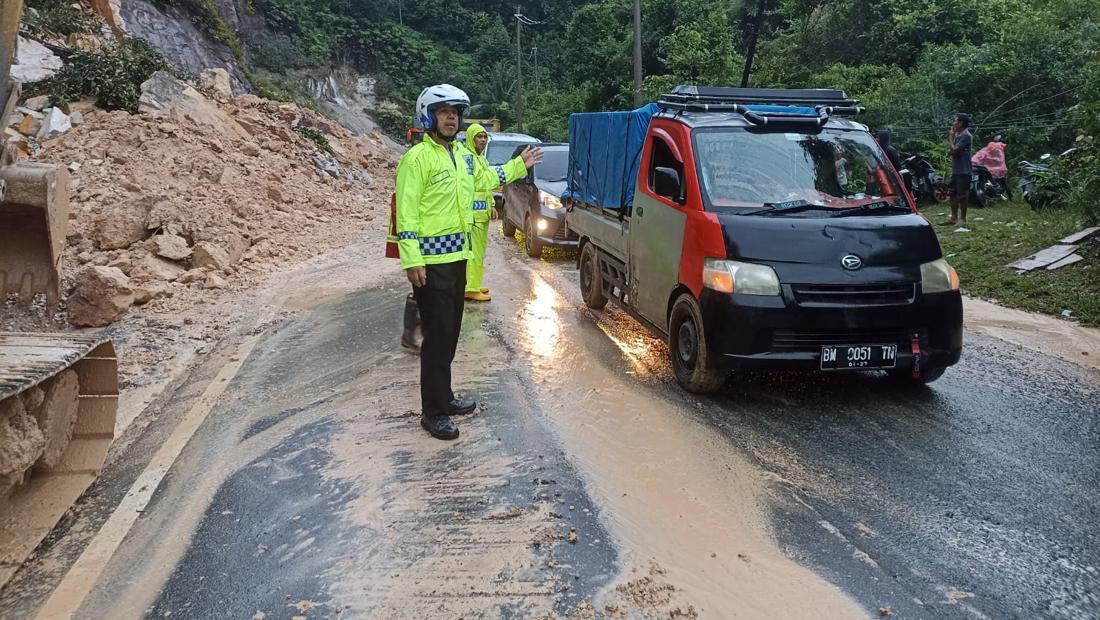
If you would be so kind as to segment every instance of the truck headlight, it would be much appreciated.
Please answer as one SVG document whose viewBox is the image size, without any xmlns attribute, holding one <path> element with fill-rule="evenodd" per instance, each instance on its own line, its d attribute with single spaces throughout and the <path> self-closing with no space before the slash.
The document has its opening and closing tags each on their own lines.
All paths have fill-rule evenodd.
<svg viewBox="0 0 1100 620">
<path fill-rule="evenodd" d="M 551 210 L 559 210 L 563 207 L 561 200 L 556 196 L 540 190 L 539 195 L 541 204 L 545 207 Z"/>
<path fill-rule="evenodd" d="M 955 269 L 948 264 L 943 258 L 921 265 L 922 292 L 927 293 L 937 293 L 953 291 L 958 291 L 960 287 L 960 281 Z"/>
<path fill-rule="evenodd" d="M 728 293 L 736 292 L 743 294 L 773 296 L 780 294 L 780 285 L 778 277 L 774 269 L 769 266 L 728 260 L 712 259 L 705 259 L 703 271 L 703 286 L 719 292 Z"/>
</svg>

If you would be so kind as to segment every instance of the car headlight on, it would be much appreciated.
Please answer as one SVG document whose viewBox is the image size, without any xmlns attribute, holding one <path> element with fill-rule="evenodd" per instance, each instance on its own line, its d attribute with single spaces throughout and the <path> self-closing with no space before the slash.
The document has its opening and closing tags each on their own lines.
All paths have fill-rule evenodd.
<svg viewBox="0 0 1100 620">
<path fill-rule="evenodd" d="M 960 287 L 960 281 L 955 269 L 948 264 L 943 258 L 921 265 L 922 292 L 927 293 L 937 293 L 953 291 L 958 291 Z"/>
<path fill-rule="evenodd" d="M 541 218 L 537 218 L 536 227 L 538 232 L 544 232 L 548 228 L 548 224 L 546 220 Z"/>
<path fill-rule="evenodd" d="M 546 192 L 540 190 L 539 195 L 541 204 L 545 207 L 551 210 L 559 210 L 563 206 L 560 198 Z"/>
<path fill-rule="evenodd" d="M 778 277 L 774 269 L 769 266 L 728 260 L 712 259 L 705 259 L 703 271 L 703 285 L 718 292 L 729 293 L 737 292 L 742 294 L 753 295 L 775 296 L 779 295 L 781 291 Z"/>
</svg>

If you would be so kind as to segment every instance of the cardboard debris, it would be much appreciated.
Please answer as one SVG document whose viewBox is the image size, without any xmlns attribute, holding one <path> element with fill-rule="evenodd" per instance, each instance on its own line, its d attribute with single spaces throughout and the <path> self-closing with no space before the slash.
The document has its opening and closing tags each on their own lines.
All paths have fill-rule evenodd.
<svg viewBox="0 0 1100 620">
<path fill-rule="evenodd" d="M 1088 239 L 1100 232 L 1100 227 L 1091 227 L 1068 236 L 1059 242 L 1063 244 L 1076 244 Z"/>
<path fill-rule="evenodd" d="M 1045 267 L 1046 270 L 1055 270 L 1084 260 L 1084 257 L 1078 254 L 1072 254 Z"/>
<path fill-rule="evenodd" d="M 1074 245 L 1055 245 L 1042 250 L 1037 253 L 1011 264 L 1011 267 L 1021 272 L 1025 272 L 1044 267 L 1062 260 L 1075 252 L 1078 246 Z"/>
</svg>

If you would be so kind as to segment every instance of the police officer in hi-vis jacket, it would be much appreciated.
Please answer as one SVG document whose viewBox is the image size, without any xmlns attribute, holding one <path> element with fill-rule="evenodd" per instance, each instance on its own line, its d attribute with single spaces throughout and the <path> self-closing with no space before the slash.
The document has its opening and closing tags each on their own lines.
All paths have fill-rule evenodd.
<svg viewBox="0 0 1100 620">
<path fill-rule="evenodd" d="M 524 177 L 528 168 L 537 164 L 543 156 L 540 149 L 529 149 L 502 166 L 479 167 L 475 163 L 475 155 L 455 139 L 464 111 L 471 105 L 467 95 L 456 87 L 444 84 L 424 89 L 416 101 L 416 115 L 428 133 L 427 137 L 404 155 L 397 168 L 396 191 L 396 228 L 401 265 L 413 287 L 423 334 L 421 349 L 421 371 L 422 425 L 433 437 L 454 440 L 460 433 L 449 416 L 470 413 L 477 407 L 473 400 L 455 398 L 451 385 L 451 365 L 457 348 L 467 280 L 466 265 L 473 254 L 471 240 L 471 211 L 475 193 L 490 191 L 499 185 Z"/>
</svg>

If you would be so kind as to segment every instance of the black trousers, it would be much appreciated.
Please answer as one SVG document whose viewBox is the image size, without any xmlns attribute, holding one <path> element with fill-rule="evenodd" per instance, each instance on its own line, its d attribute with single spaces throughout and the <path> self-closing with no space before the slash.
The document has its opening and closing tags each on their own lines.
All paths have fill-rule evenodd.
<svg viewBox="0 0 1100 620">
<path fill-rule="evenodd" d="M 451 384 L 451 365 L 455 356 L 461 326 L 466 278 L 466 260 L 452 263 L 426 266 L 428 284 L 414 289 L 414 294 L 420 315 L 423 338 L 421 349 L 421 394 L 423 415 L 430 417 L 448 414 L 450 404 L 454 397 Z"/>
</svg>

